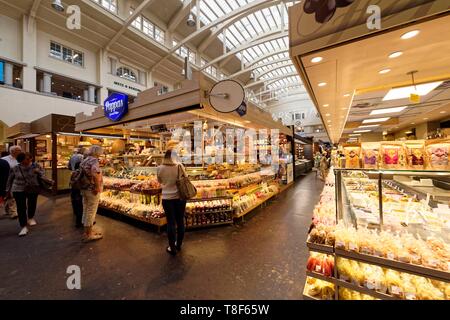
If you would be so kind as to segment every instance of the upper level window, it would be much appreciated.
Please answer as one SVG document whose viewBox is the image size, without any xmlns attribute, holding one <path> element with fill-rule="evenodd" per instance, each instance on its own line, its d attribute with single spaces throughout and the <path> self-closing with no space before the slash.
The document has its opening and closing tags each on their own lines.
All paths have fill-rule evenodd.
<svg viewBox="0 0 450 320">
<path fill-rule="evenodd" d="M 117 69 L 116 75 L 122 78 L 132 81 L 136 82 L 137 80 L 136 74 L 131 70 L 129 68 L 123 67 L 121 67 Z"/>
<path fill-rule="evenodd" d="M 99 4 L 106 9 L 112 12 L 116 13 L 117 11 L 117 0 L 92 0 L 95 2 Z"/>
<path fill-rule="evenodd" d="M 64 46 L 55 42 L 51 41 L 50 44 L 50 56 L 78 66 L 83 66 L 84 60 L 84 54 L 78 51 Z"/>
<path fill-rule="evenodd" d="M 165 32 L 161 29 L 156 26 L 142 15 L 136 17 L 133 21 L 131 25 L 135 28 L 139 30 L 148 36 L 163 44 L 164 44 L 165 38 Z M 132 7 L 129 12 L 131 16 L 133 14 L 134 10 Z"/>
</svg>

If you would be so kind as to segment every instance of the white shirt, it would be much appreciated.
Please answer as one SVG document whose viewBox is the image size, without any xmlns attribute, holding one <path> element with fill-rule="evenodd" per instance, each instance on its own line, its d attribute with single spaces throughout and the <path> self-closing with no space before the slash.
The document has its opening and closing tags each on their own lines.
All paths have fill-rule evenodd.
<svg viewBox="0 0 450 320">
<path fill-rule="evenodd" d="M 8 162 L 10 166 L 10 168 L 12 168 L 19 164 L 18 163 L 16 159 L 10 155 L 3 157 L 2 159 Z"/>
</svg>

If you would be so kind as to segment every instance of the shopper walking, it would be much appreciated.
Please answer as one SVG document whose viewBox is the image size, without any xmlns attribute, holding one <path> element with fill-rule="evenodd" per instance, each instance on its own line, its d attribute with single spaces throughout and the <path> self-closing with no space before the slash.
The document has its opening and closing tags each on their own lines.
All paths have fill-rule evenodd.
<svg viewBox="0 0 450 320">
<path fill-rule="evenodd" d="M 98 146 L 92 146 L 89 150 L 87 158 L 82 161 L 80 165 L 81 176 L 87 177 L 81 181 L 85 181 L 85 183 L 81 184 L 81 189 L 83 208 L 82 222 L 85 229 L 83 241 L 92 241 L 102 239 L 103 237 L 102 233 L 98 230 L 94 230 L 94 223 L 103 186 L 102 172 L 99 163 L 99 158 L 103 153 L 102 147 Z"/>
<path fill-rule="evenodd" d="M 326 178 L 328 173 L 329 163 L 328 159 L 325 152 L 323 154 L 320 161 L 320 168 L 321 178 L 324 182 Z"/>
<path fill-rule="evenodd" d="M 0 207 L 4 207 L 5 202 L 7 193 L 6 191 L 8 178 L 9 178 L 10 167 L 8 162 L 6 160 L 0 159 Z"/>
<path fill-rule="evenodd" d="M 38 195 L 40 191 L 39 176 L 43 176 L 44 173 L 41 167 L 37 164 L 32 162 L 32 155 L 29 153 L 20 153 L 17 157 L 18 164 L 10 170 L 10 173 L 7 184 L 7 190 L 9 197 L 12 194 L 16 202 L 21 230 L 18 236 L 24 236 L 29 232 L 27 226 L 35 226 L 37 223 L 34 218 L 36 210 Z"/>
<path fill-rule="evenodd" d="M 82 222 L 83 210 L 83 206 L 82 199 L 81 190 L 77 184 L 72 181 L 75 178 L 79 175 L 80 165 L 84 157 L 83 154 L 85 150 L 79 149 L 74 149 L 74 153 L 70 159 L 68 167 L 72 172 L 71 179 L 71 201 L 74 217 L 75 215 L 75 224 L 76 228 L 82 228 L 83 226 Z"/>
<path fill-rule="evenodd" d="M 3 160 L 7 161 L 11 169 L 16 166 L 18 165 L 17 157 L 22 151 L 20 146 L 11 146 L 9 149 L 9 155 L 2 157 Z M 12 196 L 6 195 L 5 202 L 5 209 L 6 215 L 8 215 L 13 219 L 17 218 L 18 214 L 17 211 L 17 207 L 15 199 Z"/>
<path fill-rule="evenodd" d="M 177 184 L 177 180 L 179 176 L 179 170 L 185 174 L 185 170 L 183 165 L 177 161 L 177 156 L 176 151 L 169 147 L 166 152 L 161 166 L 158 167 L 157 172 L 157 177 L 162 187 L 162 203 L 167 219 L 167 229 L 169 245 L 166 250 L 169 254 L 176 255 L 177 251 L 181 251 L 183 241 L 185 232 L 185 215 L 186 201 L 181 199 Z"/>
</svg>

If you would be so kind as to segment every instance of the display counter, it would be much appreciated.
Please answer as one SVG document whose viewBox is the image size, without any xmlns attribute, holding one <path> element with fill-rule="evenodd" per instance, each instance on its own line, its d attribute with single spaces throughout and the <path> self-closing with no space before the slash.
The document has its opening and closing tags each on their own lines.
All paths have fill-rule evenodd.
<svg viewBox="0 0 450 320">
<path fill-rule="evenodd" d="M 221 174 L 215 175 L 216 179 L 199 179 L 199 171 L 204 176 L 210 177 L 213 172 L 217 171 L 215 165 L 208 168 L 187 168 L 187 172 L 197 189 L 196 197 L 187 201 L 186 212 L 186 225 L 187 229 L 232 224 L 236 218 L 243 220 L 246 215 L 272 198 L 280 192 L 279 184 L 275 174 L 270 167 L 265 168 L 255 165 L 246 165 L 244 170 L 242 165 L 226 167 L 232 178 L 221 179 Z M 156 177 L 156 167 L 139 167 L 115 169 L 111 167 L 103 168 L 104 176 L 104 191 L 101 195 L 100 208 L 116 212 L 156 226 L 160 228 L 167 223 L 161 203 L 161 189 Z M 258 171 L 248 173 L 245 169 Z"/>
<path fill-rule="evenodd" d="M 308 277 L 304 292 L 305 299 L 321 299 L 356 300 L 365 299 L 450 300 L 450 203 L 446 196 L 450 195 L 450 189 L 441 188 L 446 185 L 438 182 L 445 181 L 450 177 L 449 171 L 365 170 L 337 170 L 329 174 L 319 203 L 314 210 L 314 221 L 306 243 L 311 253 L 307 263 L 307 273 Z M 415 188 L 419 184 L 430 184 L 430 180 L 438 196 L 434 197 Z M 403 188 L 408 182 L 417 185 L 409 188 Z"/>
<path fill-rule="evenodd" d="M 304 160 L 296 160 L 295 163 L 295 178 L 297 178 L 311 171 L 313 166 L 313 162 L 310 160 L 306 160 L 302 159 Z"/>
</svg>

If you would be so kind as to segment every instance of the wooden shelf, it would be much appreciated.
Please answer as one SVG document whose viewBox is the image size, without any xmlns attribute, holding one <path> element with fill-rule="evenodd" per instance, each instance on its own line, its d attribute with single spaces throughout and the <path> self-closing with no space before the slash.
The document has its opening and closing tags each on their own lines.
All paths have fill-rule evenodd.
<svg viewBox="0 0 450 320">
<path fill-rule="evenodd" d="M 307 246 L 309 249 L 311 251 L 328 254 L 333 254 L 334 252 L 334 247 L 332 246 L 307 242 Z"/>
<path fill-rule="evenodd" d="M 335 284 L 336 284 L 336 279 L 333 277 L 328 277 L 322 274 L 315 272 L 311 272 L 313 271 L 306 270 L 306 274 L 307 276 L 319 279 L 325 281 Z"/>
<path fill-rule="evenodd" d="M 200 212 L 190 213 L 186 212 L 186 216 L 204 215 L 206 214 L 229 213 L 234 212 L 234 210 L 232 209 L 226 209 L 224 210 L 220 210 L 204 212 Z"/>
<path fill-rule="evenodd" d="M 344 287 L 351 290 L 355 291 L 372 296 L 372 297 L 384 300 L 400 300 L 399 298 L 386 294 L 381 293 L 374 290 L 369 289 L 365 287 L 348 282 L 339 279 L 335 279 L 335 284 L 339 287 Z"/>
<path fill-rule="evenodd" d="M 162 193 L 162 189 L 161 188 L 157 189 L 144 190 L 140 191 L 133 191 L 129 188 L 117 188 L 109 186 L 105 186 L 104 189 L 107 190 L 111 190 L 123 192 L 129 192 L 133 194 L 153 195 L 157 195 Z"/>
<path fill-rule="evenodd" d="M 204 201 L 221 200 L 228 200 L 233 199 L 233 196 L 220 196 L 220 197 L 202 198 L 196 198 L 188 199 L 187 202 L 200 202 Z"/>
<path fill-rule="evenodd" d="M 412 274 L 421 276 L 427 278 L 432 278 L 437 280 L 446 282 L 450 282 L 450 273 L 421 266 L 388 259 L 370 255 L 352 252 L 336 248 L 335 250 L 336 256 L 359 261 L 365 263 L 373 264 L 392 269 L 402 272 L 406 272 Z"/>
</svg>

